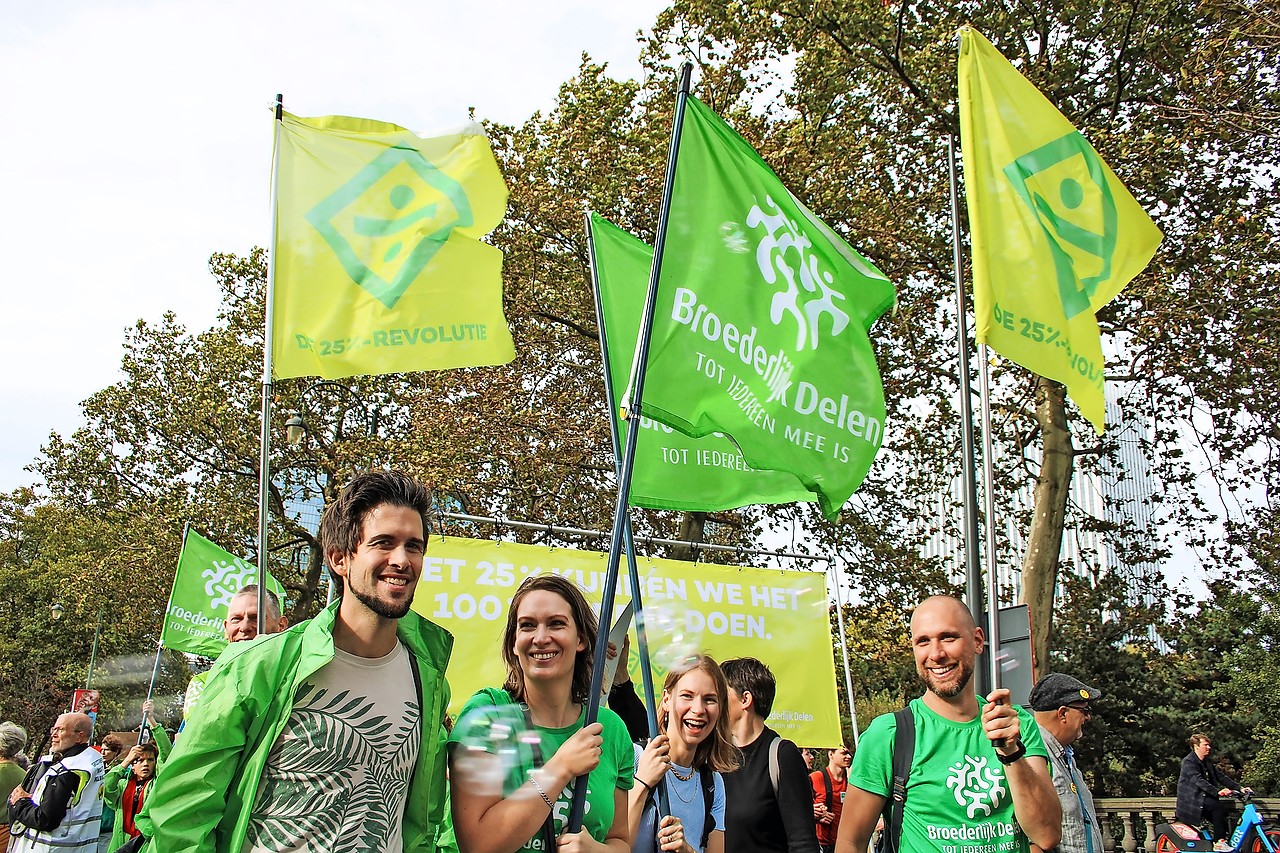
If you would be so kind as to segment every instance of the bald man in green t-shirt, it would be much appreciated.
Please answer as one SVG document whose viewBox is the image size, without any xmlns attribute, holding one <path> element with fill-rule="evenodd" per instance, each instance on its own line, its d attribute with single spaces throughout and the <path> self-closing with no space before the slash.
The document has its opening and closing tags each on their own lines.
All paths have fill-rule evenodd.
<svg viewBox="0 0 1280 853">
<path fill-rule="evenodd" d="M 1008 689 L 997 689 L 984 699 L 977 698 L 973 680 L 975 659 L 984 647 L 984 635 L 962 602 L 948 596 L 934 596 L 919 604 L 912 617 L 910 638 L 918 673 L 926 689 L 922 697 L 909 703 L 915 726 L 915 749 L 907 785 L 898 850 L 949 853 L 1027 853 L 1031 842 L 1046 850 L 1058 845 L 1061 833 L 1062 811 L 1047 765 L 1047 752 L 1031 714 L 1011 704 Z M 876 717 L 860 741 L 851 772 L 836 845 L 836 853 L 864 853 L 890 794 L 896 721 L 893 714 Z"/>
</svg>

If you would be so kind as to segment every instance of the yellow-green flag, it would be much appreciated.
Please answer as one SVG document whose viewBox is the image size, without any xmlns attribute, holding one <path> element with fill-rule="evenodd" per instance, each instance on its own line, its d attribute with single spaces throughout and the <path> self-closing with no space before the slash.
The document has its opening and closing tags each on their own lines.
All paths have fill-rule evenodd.
<svg viewBox="0 0 1280 853">
<path fill-rule="evenodd" d="M 425 138 L 390 123 L 340 116 L 304 118 L 284 113 L 278 155 L 278 195 L 274 257 L 275 271 L 273 351 L 275 377 L 321 376 L 327 378 L 507 363 L 514 358 L 514 346 L 502 310 L 500 250 L 481 241 L 504 217 L 508 192 L 482 127 L 472 124 L 453 134 Z"/>
<path fill-rule="evenodd" d="M 1148 264 L 1163 236 L 1143 209 L 1073 125 L 980 34 L 966 26 L 960 30 L 959 105 L 965 184 L 971 231 L 977 339 L 1018 364 L 1065 385 L 1084 416 L 1102 433 L 1105 419 L 1104 370 L 1096 313 Z"/>
</svg>

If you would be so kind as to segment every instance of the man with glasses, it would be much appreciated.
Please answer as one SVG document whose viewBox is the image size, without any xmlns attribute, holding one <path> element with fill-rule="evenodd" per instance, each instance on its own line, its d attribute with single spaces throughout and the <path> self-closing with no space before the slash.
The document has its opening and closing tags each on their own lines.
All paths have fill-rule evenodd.
<svg viewBox="0 0 1280 853">
<path fill-rule="evenodd" d="M 1062 853 L 1103 853 L 1102 838 L 1092 796 L 1075 760 L 1073 745 L 1081 736 L 1084 726 L 1091 718 L 1091 702 L 1101 698 L 1102 692 L 1066 674 L 1054 673 L 1043 677 L 1032 689 L 1028 703 L 1033 712 L 1049 757 L 1050 770 L 1062 807 L 1063 821 L 1061 841 L 1056 849 Z"/>
</svg>

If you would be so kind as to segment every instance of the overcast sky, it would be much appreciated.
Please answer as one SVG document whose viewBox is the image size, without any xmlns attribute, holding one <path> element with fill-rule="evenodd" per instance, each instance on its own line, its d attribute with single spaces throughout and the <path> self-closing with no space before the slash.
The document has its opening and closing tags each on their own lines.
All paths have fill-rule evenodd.
<svg viewBox="0 0 1280 853">
<path fill-rule="evenodd" d="M 213 322 L 218 296 L 206 262 L 214 251 L 242 252 L 269 243 L 268 212 L 272 129 L 270 105 L 282 92 L 286 109 L 298 115 L 346 114 L 380 119 L 425 132 L 460 125 L 474 106 L 477 118 L 516 124 L 553 105 L 559 85 L 574 74 L 585 51 L 620 78 L 639 76 L 637 30 L 650 28 L 664 0 L 445 3 L 440 1 L 224 0 L 214 3 L 107 0 L 0 0 L 0 103 L 4 117 L 0 141 L 0 252 L 4 258 L 0 341 L 0 492 L 34 481 L 25 470 L 52 429 L 67 435 L 81 423 L 78 403 L 117 379 L 124 329 L 139 318 L 154 321 L 171 309 L 190 330 L 204 329 Z"/>
</svg>

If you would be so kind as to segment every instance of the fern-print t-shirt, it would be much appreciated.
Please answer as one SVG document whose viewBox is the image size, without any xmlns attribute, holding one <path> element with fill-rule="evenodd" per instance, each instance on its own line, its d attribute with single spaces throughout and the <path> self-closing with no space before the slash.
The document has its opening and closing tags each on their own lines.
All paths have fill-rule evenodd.
<svg viewBox="0 0 1280 853">
<path fill-rule="evenodd" d="M 421 713 L 407 649 L 400 643 L 389 655 L 375 659 L 362 658 L 336 649 L 334 660 L 311 676 L 298 688 L 290 718 L 270 751 L 251 814 L 244 853 L 283 853 L 287 851 L 402 851 L 402 819 L 408 784 L 417 760 L 421 736 Z"/>
</svg>

